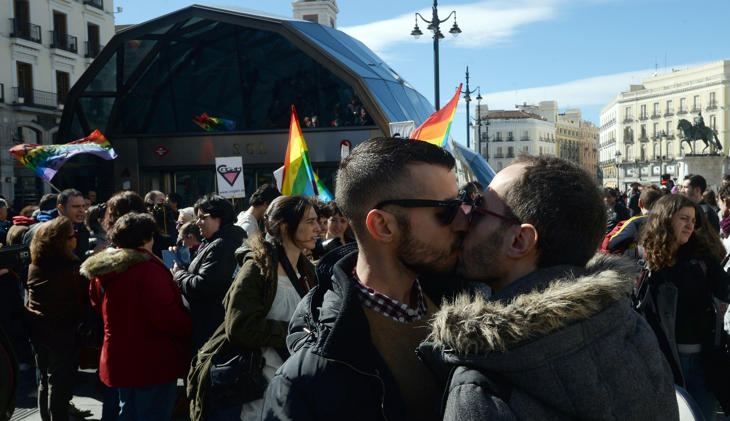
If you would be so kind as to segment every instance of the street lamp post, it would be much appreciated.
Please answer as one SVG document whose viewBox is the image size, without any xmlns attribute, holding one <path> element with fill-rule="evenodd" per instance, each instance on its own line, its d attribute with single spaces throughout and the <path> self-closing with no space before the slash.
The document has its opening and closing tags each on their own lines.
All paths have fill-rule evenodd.
<svg viewBox="0 0 730 421">
<path fill-rule="evenodd" d="M 415 13 L 415 26 L 411 33 L 415 38 L 419 38 L 423 34 L 418 26 L 418 20 L 419 16 L 428 25 L 427 29 L 433 31 L 434 49 L 434 85 L 435 93 L 434 97 L 436 110 L 440 109 L 439 92 L 439 40 L 445 37 L 440 30 L 440 24 L 449 20 L 452 15 L 454 15 L 454 23 L 449 31 L 453 36 L 457 36 L 461 31 L 456 22 L 456 12 L 452 11 L 445 19 L 441 20 L 439 19 L 437 6 L 437 0 L 434 0 L 432 8 L 432 16 L 431 20 L 427 20 L 418 12 Z"/>
<path fill-rule="evenodd" d="M 621 156 L 621 152 L 616 150 L 615 154 L 615 158 L 617 171 L 617 189 L 621 190 L 620 187 L 620 163 L 619 161 Z"/>
<path fill-rule="evenodd" d="M 480 109 L 482 97 L 479 88 L 476 89 L 478 93 L 476 98 L 477 102 L 477 139 L 475 143 L 477 151 L 480 155 L 482 153 L 481 146 L 482 142 L 481 133 L 481 107 Z M 488 160 L 488 140 L 487 138 L 486 153 L 486 157 Z M 487 123 L 488 125 L 488 120 Z"/>
<path fill-rule="evenodd" d="M 469 104 L 471 101 L 470 95 L 477 91 L 479 89 L 478 87 L 474 90 L 469 90 L 469 70 L 467 65 L 466 72 L 466 89 L 464 93 L 464 99 L 466 103 L 466 145 L 468 150 L 470 147 L 470 130 L 471 124 L 470 120 L 471 118 L 469 108 Z M 475 142 L 475 145 L 479 143 Z"/>
</svg>

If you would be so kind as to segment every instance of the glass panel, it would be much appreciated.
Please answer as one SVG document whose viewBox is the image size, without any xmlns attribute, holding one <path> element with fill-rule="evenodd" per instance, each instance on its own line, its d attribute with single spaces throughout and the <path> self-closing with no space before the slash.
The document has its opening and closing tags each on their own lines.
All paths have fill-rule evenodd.
<svg viewBox="0 0 730 421">
<path fill-rule="evenodd" d="M 403 121 L 407 120 L 406 116 L 393 97 L 385 82 L 379 79 L 366 78 L 365 81 L 384 111 L 391 122 Z"/>
<path fill-rule="evenodd" d="M 71 125 L 70 134 L 69 132 L 70 139 L 56 139 L 59 144 L 67 143 L 71 141 L 85 137 L 88 134 L 84 134 L 78 116 L 74 114 Z"/>
<path fill-rule="evenodd" d="M 114 97 L 80 97 L 78 100 L 90 127 L 91 131 L 98 129 L 105 134 L 107 133 L 106 129 L 109 118 L 115 99 Z"/>
<path fill-rule="evenodd" d="M 86 87 L 85 92 L 101 92 L 99 91 L 107 92 L 116 91 L 116 67 L 117 53 L 115 52 L 109 59 L 102 69 L 98 72 L 90 84 Z"/>
<path fill-rule="evenodd" d="M 214 172 L 211 167 L 205 169 L 181 170 L 175 171 L 175 184 L 174 191 L 182 196 L 183 200 L 183 207 L 192 206 L 197 199 L 208 193 L 215 191 L 215 187 Z"/>
<path fill-rule="evenodd" d="M 136 69 L 140 63 L 148 54 L 158 41 L 152 40 L 141 39 L 139 40 L 129 40 L 124 43 L 124 64 L 123 69 L 124 83 L 126 83 L 129 77 Z"/>
</svg>

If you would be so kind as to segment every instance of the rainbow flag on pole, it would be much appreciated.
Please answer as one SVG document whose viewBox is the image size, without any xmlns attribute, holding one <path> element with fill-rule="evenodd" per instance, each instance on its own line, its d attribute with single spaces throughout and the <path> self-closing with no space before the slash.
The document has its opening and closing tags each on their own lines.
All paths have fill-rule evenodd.
<svg viewBox="0 0 730 421">
<path fill-rule="evenodd" d="M 281 189 L 281 194 L 286 195 L 317 196 L 322 200 L 326 202 L 332 200 L 332 196 L 314 172 L 309 155 L 308 149 L 302 134 L 295 107 L 292 105 L 291 119 L 289 137 L 284 166 L 284 171 Z"/>
<path fill-rule="evenodd" d="M 461 91 L 462 85 L 460 84 L 456 93 L 452 99 L 442 108 L 434 113 L 413 132 L 410 138 L 425 141 L 441 147 L 446 147 L 453 118 L 455 114 Z"/>
<path fill-rule="evenodd" d="M 62 145 L 51 145 L 23 144 L 17 145 L 10 149 L 10 153 L 24 165 L 31 169 L 40 177 L 48 182 L 52 179 L 60 168 L 73 156 L 84 153 L 90 153 L 106 160 L 116 159 L 117 155 L 109 142 L 99 130 L 96 130 L 87 137 Z"/>
</svg>

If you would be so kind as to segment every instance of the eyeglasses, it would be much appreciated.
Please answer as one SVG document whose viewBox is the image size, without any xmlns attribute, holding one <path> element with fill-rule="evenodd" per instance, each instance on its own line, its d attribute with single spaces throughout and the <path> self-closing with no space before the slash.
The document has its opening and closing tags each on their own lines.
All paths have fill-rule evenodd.
<svg viewBox="0 0 730 421">
<path fill-rule="evenodd" d="M 205 214 L 200 215 L 196 218 L 196 222 L 204 221 L 205 220 L 211 216 L 211 214 L 207 213 Z"/>
<path fill-rule="evenodd" d="M 510 217 L 493 212 L 489 210 L 483 206 L 484 198 L 482 195 L 477 195 L 473 201 L 474 202 L 466 202 L 461 206 L 468 218 L 470 224 L 475 211 L 479 213 L 493 216 L 498 218 L 513 225 L 520 225 L 521 223 L 518 219 Z"/>
<path fill-rule="evenodd" d="M 444 225 L 448 225 L 453 221 L 462 205 L 464 203 L 462 199 L 458 198 L 459 199 L 444 200 L 408 199 L 401 199 L 385 200 L 380 202 L 375 205 L 374 209 L 382 209 L 382 207 L 389 205 L 394 205 L 406 208 L 433 207 L 443 209 L 437 215 L 439 222 Z"/>
</svg>

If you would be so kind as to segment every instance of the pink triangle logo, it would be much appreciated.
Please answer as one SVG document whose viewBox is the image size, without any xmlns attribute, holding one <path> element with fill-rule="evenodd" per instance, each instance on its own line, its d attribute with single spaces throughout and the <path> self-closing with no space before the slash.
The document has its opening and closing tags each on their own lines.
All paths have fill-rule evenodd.
<svg viewBox="0 0 730 421">
<path fill-rule="evenodd" d="M 236 168 L 232 168 L 222 165 L 217 168 L 218 173 L 228 182 L 230 186 L 233 186 L 235 182 L 241 173 L 241 167 Z"/>
</svg>

